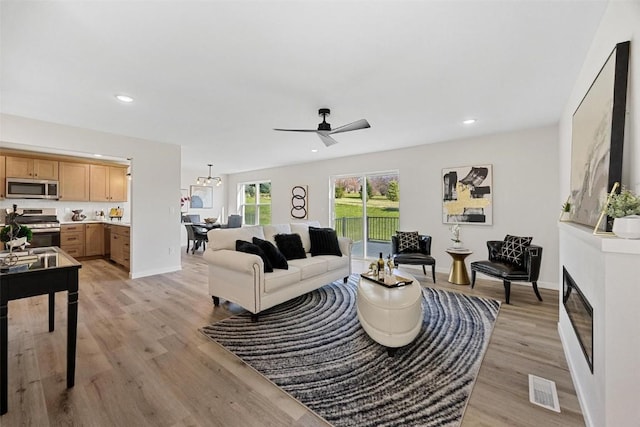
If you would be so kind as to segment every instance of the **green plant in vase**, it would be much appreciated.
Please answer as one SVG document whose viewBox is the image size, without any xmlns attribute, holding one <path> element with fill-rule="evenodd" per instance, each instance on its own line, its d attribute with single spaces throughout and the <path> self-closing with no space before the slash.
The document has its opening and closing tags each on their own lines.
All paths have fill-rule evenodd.
<svg viewBox="0 0 640 427">
<path fill-rule="evenodd" d="M 640 237 L 640 197 L 627 188 L 623 187 L 620 193 L 615 193 L 611 195 L 606 210 L 607 215 L 614 218 L 613 227 L 613 233 L 620 237 L 635 239 Z"/>
<path fill-rule="evenodd" d="M 17 205 L 13 205 L 13 210 L 7 214 L 6 218 L 7 224 L 0 231 L 0 241 L 7 243 L 9 243 L 9 249 L 11 250 L 16 246 L 22 246 L 32 240 L 32 232 L 30 228 L 24 225 L 19 224 L 17 219 L 20 216 L 17 212 Z"/>
</svg>

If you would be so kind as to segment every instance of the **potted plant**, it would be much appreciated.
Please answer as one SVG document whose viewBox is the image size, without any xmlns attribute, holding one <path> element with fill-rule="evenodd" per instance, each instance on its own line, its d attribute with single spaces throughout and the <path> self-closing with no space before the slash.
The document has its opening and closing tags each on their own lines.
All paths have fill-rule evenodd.
<svg viewBox="0 0 640 427">
<path fill-rule="evenodd" d="M 17 212 L 17 205 L 13 205 L 13 211 L 7 214 L 6 218 L 7 224 L 0 231 L 0 240 L 11 250 L 16 247 L 24 247 L 32 238 L 32 231 L 28 226 L 21 225 L 16 221 L 19 216 Z"/>
<path fill-rule="evenodd" d="M 628 189 L 623 187 L 620 193 L 616 193 L 611 196 L 606 211 L 607 215 L 614 218 L 613 225 L 613 231 L 617 236 L 625 238 L 634 239 L 640 238 L 640 197 Z"/>
</svg>

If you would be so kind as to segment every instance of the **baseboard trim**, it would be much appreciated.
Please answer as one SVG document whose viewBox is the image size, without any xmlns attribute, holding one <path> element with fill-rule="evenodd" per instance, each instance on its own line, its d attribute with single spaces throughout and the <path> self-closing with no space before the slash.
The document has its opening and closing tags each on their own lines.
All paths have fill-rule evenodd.
<svg viewBox="0 0 640 427">
<path fill-rule="evenodd" d="M 158 269 L 143 271 L 130 272 L 130 279 L 134 279 L 151 276 L 161 274 L 169 273 L 178 271 L 182 270 L 182 265 L 176 265 L 178 266 L 169 267 Z"/>
</svg>

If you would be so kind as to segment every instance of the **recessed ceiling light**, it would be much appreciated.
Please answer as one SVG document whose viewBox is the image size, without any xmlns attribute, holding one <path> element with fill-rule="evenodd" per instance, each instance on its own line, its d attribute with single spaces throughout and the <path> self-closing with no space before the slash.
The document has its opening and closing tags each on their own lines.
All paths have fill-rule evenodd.
<svg viewBox="0 0 640 427">
<path fill-rule="evenodd" d="M 312 149 L 311 152 L 314 153 L 318 152 L 318 149 Z"/>
<path fill-rule="evenodd" d="M 94 157 L 102 157 L 102 155 L 100 154 L 94 154 Z"/>
<path fill-rule="evenodd" d="M 115 96 L 118 100 L 122 102 L 129 103 L 133 102 L 134 99 L 131 97 L 127 95 L 123 95 L 121 94 L 119 95 L 115 95 Z"/>
<path fill-rule="evenodd" d="M 466 125 L 473 124 L 478 120 L 476 119 L 466 119 L 468 120 L 464 120 L 463 123 L 464 124 Z"/>
</svg>

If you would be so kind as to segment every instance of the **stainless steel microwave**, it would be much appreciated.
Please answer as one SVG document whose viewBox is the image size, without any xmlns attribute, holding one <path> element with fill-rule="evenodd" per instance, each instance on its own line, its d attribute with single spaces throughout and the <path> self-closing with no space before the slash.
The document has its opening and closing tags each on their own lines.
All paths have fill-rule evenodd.
<svg viewBox="0 0 640 427">
<path fill-rule="evenodd" d="M 59 199 L 59 182 L 52 180 L 22 179 L 20 178 L 6 178 L 6 198 L 40 199 Z"/>
</svg>

